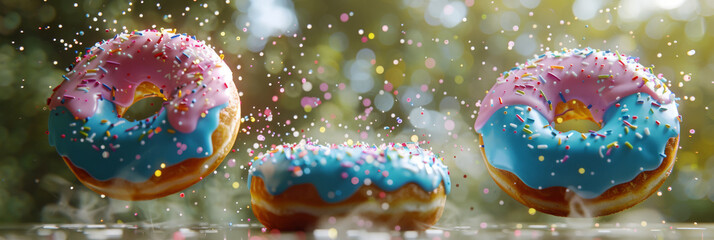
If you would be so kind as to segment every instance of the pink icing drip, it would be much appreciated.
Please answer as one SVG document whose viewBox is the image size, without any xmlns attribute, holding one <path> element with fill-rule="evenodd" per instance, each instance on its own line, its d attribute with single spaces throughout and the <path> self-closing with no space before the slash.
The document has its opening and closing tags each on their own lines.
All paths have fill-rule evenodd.
<svg viewBox="0 0 714 240">
<path fill-rule="evenodd" d="M 570 52 L 564 52 L 559 58 L 549 51 L 544 57 L 533 60 L 511 71 L 507 75 L 499 77 L 496 83 L 487 94 L 481 104 L 480 111 L 475 123 L 475 130 L 480 130 L 494 112 L 505 106 L 522 104 L 532 107 L 544 115 L 552 123 L 555 116 L 555 106 L 562 101 L 559 94 L 562 93 L 566 101 L 574 99 L 580 100 L 586 105 L 592 104 L 591 112 L 594 119 L 598 122 L 602 121 L 606 109 L 619 99 L 638 92 L 648 93 L 661 103 L 668 103 L 673 100 L 673 95 L 660 80 L 633 59 L 629 59 L 625 56 L 618 58 L 616 53 L 585 49 L 577 54 Z M 548 100 L 552 101 L 552 109 L 541 95 L 540 90 L 544 93 Z M 612 75 L 600 80 L 599 75 Z M 642 85 L 645 78 L 648 79 L 648 84 Z M 586 57 L 591 50 L 596 52 Z M 541 82 L 539 75 L 544 79 L 546 83 Z M 515 90 L 522 90 L 524 94 L 519 93 Z M 531 73 L 532 77 L 523 75 Z M 655 87 L 658 83 L 663 85 Z M 571 73 L 575 72 L 576 76 Z"/>
<path fill-rule="evenodd" d="M 74 69 L 67 74 L 68 81 L 64 81 L 55 89 L 48 103 L 51 110 L 59 106 L 64 106 L 77 118 L 81 119 L 93 116 L 97 108 L 97 102 L 100 97 L 124 107 L 130 106 L 134 99 L 135 88 L 142 82 L 149 82 L 161 88 L 168 100 L 165 106 L 171 126 L 180 132 L 189 133 L 195 129 L 199 118 L 210 109 L 228 102 L 230 96 L 225 91 L 234 84 L 231 71 L 215 51 L 202 42 L 183 35 L 172 38 L 176 34 L 154 30 L 146 30 L 129 34 L 121 34 L 94 47 L 79 61 Z M 204 78 L 200 82 L 199 74 Z"/>
</svg>

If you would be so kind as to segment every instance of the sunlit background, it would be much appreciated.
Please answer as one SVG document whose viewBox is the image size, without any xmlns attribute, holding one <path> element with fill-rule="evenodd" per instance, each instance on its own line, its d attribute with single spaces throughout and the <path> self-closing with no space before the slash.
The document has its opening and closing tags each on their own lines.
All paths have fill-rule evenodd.
<svg viewBox="0 0 714 240">
<path fill-rule="evenodd" d="M 231 225 L 257 222 L 252 213 L 246 179 L 248 161 L 276 144 L 297 142 L 304 138 L 330 143 L 365 144 L 414 141 L 439 153 L 450 167 L 454 186 L 439 226 L 480 225 L 507 222 L 562 222 L 568 220 L 533 211 L 510 198 L 491 181 L 480 155 L 473 128 L 478 104 L 500 73 L 544 51 L 589 47 L 604 49 L 640 57 L 640 62 L 671 80 L 671 89 L 681 98 L 679 110 L 683 116 L 680 149 L 673 174 L 653 196 L 628 211 L 592 220 L 596 222 L 650 223 L 714 221 L 714 112 L 709 109 L 714 91 L 714 28 L 714 0 L 596 0 L 556 1 L 524 0 L 491 1 L 407 0 L 399 1 L 295 0 L 196 0 L 192 1 L 0 0 L 0 214 L 0 222 L 119 223 L 160 222 L 180 224 L 203 222 Z M 184 191 L 156 200 L 132 202 L 109 199 L 88 190 L 72 174 L 46 139 L 48 111 L 45 101 L 75 58 L 94 43 L 121 33 L 150 28 L 172 28 L 204 40 L 224 54 L 242 96 L 242 128 L 232 152 L 211 176 Z"/>
</svg>

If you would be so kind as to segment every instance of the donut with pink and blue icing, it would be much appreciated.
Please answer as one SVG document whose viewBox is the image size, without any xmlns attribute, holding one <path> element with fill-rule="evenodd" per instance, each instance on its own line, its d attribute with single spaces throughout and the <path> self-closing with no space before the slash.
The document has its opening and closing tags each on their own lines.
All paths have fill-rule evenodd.
<svg viewBox="0 0 714 240">
<path fill-rule="evenodd" d="M 481 141 L 480 148 L 489 173 L 502 189 L 521 203 L 542 212 L 560 216 L 601 216 L 624 210 L 644 200 L 659 188 L 671 171 L 678 146 L 681 117 L 677 109 L 676 97 L 669 87 L 669 82 L 660 74 L 654 74 L 653 67 L 644 67 L 637 58 L 615 52 L 586 48 L 550 51 L 527 61 L 502 74 L 480 103 L 480 109 L 474 127 Z M 600 128 L 581 132 L 575 130 L 559 131 L 555 126 L 562 122 L 576 119 L 593 121 Z"/>
<path fill-rule="evenodd" d="M 83 56 L 76 59 L 75 66 L 68 72 L 47 101 L 50 110 L 49 127 L 49 144 L 55 147 L 66 163 L 83 184 L 97 192 L 113 198 L 129 200 L 141 200 L 157 198 L 174 193 L 194 184 L 213 171 L 221 162 L 230 150 L 237 135 L 240 116 L 240 101 L 230 68 L 210 45 L 191 36 L 170 30 L 151 29 L 118 34 L 87 49 Z M 150 97 L 159 97 L 164 100 L 159 111 L 145 119 L 129 120 L 122 115 L 137 101 Z"/>
</svg>

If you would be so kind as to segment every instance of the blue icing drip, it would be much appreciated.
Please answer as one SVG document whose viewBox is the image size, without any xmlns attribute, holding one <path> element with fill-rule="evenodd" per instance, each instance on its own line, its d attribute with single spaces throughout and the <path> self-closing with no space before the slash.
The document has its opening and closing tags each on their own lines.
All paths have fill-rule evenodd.
<svg viewBox="0 0 714 240">
<path fill-rule="evenodd" d="M 601 129 L 592 133 L 585 133 L 586 139 L 581 138 L 581 133 L 574 131 L 560 133 L 551 126 L 542 127 L 549 124 L 547 119 L 539 112 L 534 110 L 528 111 L 526 105 L 516 105 L 502 108 L 495 112 L 480 131 L 483 137 L 485 154 L 490 164 L 494 167 L 514 173 L 529 187 L 536 189 L 558 186 L 568 188 L 584 198 L 595 198 L 613 186 L 630 181 L 642 172 L 656 169 L 662 163 L 666 142 L 679 134 L 678 112 L 674 102 L 659 107 L 652 104 L 654 100 L 646 93 L 636 93 L 619 100 L 620 107 L 612 106 L 608 108 L 603 118 L 605 123 Z M 531 134 L 522 130 L 526 124 L 530 125 Z M 516 113 L 528 120 L 522 122 L 517 119 Z M 558 138 L 562 138 L 562 144 L 558 146 Z M 632 144 L 633 150 L 627 146 L 626 142 Z M 610 144 L 617 141 L 618 148 Z M 607 154 L 609 144 L 611 153 Z M 629 127 L 627 123 L 637 127 Z M 661 124 L 656 124 L 657 119 Z"/>
<path fill-rule="evenodd" d="M 260 177 L 263 181 L 268 192 L 273 195 L 280 194 L 291 186 L 308 183 L 314 185 L 323 201 L 334 203 L 347 199 L 363 185 L 373 184 L 385 191 L 389 192 L 397 190 L 407 183 L 415 183 L 426 191 L 433 191 L 443 182 L 447 195 L 451 189 L 451 183 L 448 174 L 448 167 L 443 164 L 442 160 L 430 152 L 412 144 L 403 145 L 361 146 L 348 146 L 340 145 L 326 146 L 301 143 L 297 145 L 283 145 L 267 153 L 257 160 L 253 160 L 249 173 L 249 187 L 251 183 L 252 176 Z"/>
<path fill-rule="evenodd" d="M 205 118 L 199 120 L 196 129 L 190 133 L 182 133 L 178 131 L 174 131 L 167 119 L 167 112 L 164 107 L 160 112 L 144 120 L 130 121 L 117 116 L 114 104 L 105 100 L 98 100 L 97 110 L 92 117 L 85 120 L 78 120 L 64 107 L 57 107 L 51 111 L 49 123 L 49 142 L 51 146 L 55 146 L 60 155 L 68 157 L 74 165 L 85 170 L 94 178 L 101 181 L 117 178 L 121 178 L 133 182 L 142 182 L 148 180 L 163 163 L 168 167 L 190 158 L 203 158 L 211 155 L 213 151 L 210 137 L 217 127 L 219 122 L 219 113 L 227 104 L 220 105 L 209 110 Z M 158 127 L 162 128 L 160 132 L 151 135 L 150 130 L 155 131 Z M 106 135 L 106 131 L 110 133 L 111 137 Z"/>
</svg>

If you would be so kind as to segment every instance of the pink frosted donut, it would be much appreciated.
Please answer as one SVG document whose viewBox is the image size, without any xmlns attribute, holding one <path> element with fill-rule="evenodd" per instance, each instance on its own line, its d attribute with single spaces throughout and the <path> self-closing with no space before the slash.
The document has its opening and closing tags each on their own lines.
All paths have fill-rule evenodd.
<svg viewBox="0 0 714 240">
<path fill-rule="evenodd" d="M 673 166 L 679 139 L 679 115 L 674 95 L 667 86 L 668 80 L 640 64 L 637 59 L 614 52 L 587 48 L 548 52 L 505 72 L 488 92 L 481 104 L 480 111 L 474 127 L 482 142 L 481 148 L 488 171 L 499 186 L 516 200 L 539 211 L 560 216 L 599 216 L 621 211 L 646 199 L 663 183 Z M 582 132 L 573 130 L 562 132 L 554 128 L 555 124 L 571 119 L 591 120 L 601 128 Z"/>
<path fill-rule="evenodd" d="M 95 44 L 77 62 L 75 67 L 63 77 L 64 81 L 54 89 L 48 103 L 51 112 L 49 123 L 49 140 L 81 182 L 95 191 L 113 198 L 136 200 L 157 198 L 179 191 L 197 182 L 215 169 L 230 150 L 237 134 L 240 116 L 240 102 L 230 69 L 216 52 L 209 46 L 193 37 L 171 31 L 152 29 L 117 35 L 111 39 Z M 159 111 L 146 119 L 131 121 L 121 117 L 133 103 L 147 97 L 162 97 L 165 101 Z"/>
</svg>

